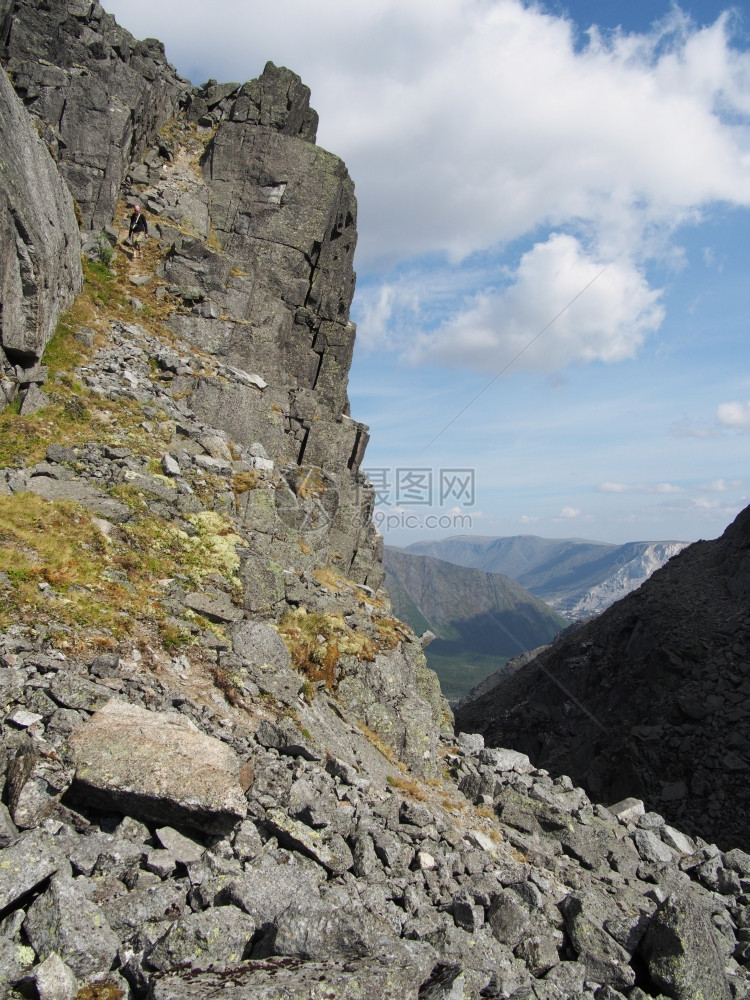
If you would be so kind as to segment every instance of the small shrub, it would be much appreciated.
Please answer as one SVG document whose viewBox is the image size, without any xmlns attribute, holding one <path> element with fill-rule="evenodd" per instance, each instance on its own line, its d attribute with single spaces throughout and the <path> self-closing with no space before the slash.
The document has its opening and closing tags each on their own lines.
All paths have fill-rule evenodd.
<svg viewBox="0 0 750 1000">
<path fill-rule="evenodd" d="M 213 674 L 216 685 L 224 694 L 230 704 L 236 707 L 240 706 L 243 702 L 243 687 L 241 678 L 236 675 L 230 673 L 223 667 L 218 666 L 213 669 Z"/>
<path fill-rule="evenodd" d="M 416 801 L 426 801 L 428 796 L 418 783 L 411 779 L 404 777 L 388 775 L 386 779 L 388 784 L 397 789 Z"/>
<path fill-rule="evenodd" d="M 115 256 L 115 250 L 106 233 L 102 230 L 97 237 L 97 250 L 100 264 L 101 263 L 110 269 Z"/>
<path fill-rule="evenodd" d="M 124 991 L 117 986 L 112 980 L 102 980 L 93 982 L 79 989 L 74 1000 L 120 1000 L 124 995 Z"/>
<path fill-rule="evenodd" d="M 169 622 L 159 622 L 159 629 L 162 642 L 165 649 L 170 652 L 190 644 L 192 639 L 191 633 L 187 629 L 183 629 Z"/>
<path fill-rule="evenodd" d="M 255 488 L 260 480 L 260 473 L 254 469 L 249 471 L 237 473 L 233 478 L 233 487 L 235 494 L 246 492 Z"/>
</svg>

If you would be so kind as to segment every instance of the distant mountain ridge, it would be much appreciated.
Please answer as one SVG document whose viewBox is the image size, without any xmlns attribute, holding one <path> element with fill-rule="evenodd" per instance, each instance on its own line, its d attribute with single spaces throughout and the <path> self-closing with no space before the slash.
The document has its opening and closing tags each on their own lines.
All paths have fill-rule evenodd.
<svg viewBox="0 0 750 1000">
<path fill-rule="evenodd" d="M 405 550 L 511 578 L 569 620 L 575 620 L 600 613 L 613 603 L 639 587 L 652 573 L 689 544 L 678 541 L 631 542 L 620 545 L 576 539 L 547 539 L 536 536 L 523 535 L 504 537 L 464 536 L 414 543 Z"/>
<path fill-rule="evenodd" d="M 505 575 L 464 567 L 449 562 L 387 546 L 384 553 L 387 586 L 395 613 L 418 633 L 430 630 L 438 637 L 427 649 L 428 664 L 439 674 L 444 694 L 451 700 L 459 699 L 486 676 L 526 649 L 533 649 L 550 642 L 566 622 L 539 599 Z"/>
</svg>

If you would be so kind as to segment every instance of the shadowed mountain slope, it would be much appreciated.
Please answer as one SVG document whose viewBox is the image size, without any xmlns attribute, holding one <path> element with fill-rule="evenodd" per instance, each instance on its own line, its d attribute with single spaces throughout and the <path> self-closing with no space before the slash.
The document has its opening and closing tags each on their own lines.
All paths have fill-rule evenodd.
<svg viewBox="0 0 750 1000">
<path fill-rule="evenodd" d="M 490 673 L 521 652 L 550 642 L 566 622 L 544 603 L 506 576 L 463 567 L 441 560 L 414 554 L 392 547 L 386 547 L 384 558 L 387 576 L 386 582 L 396 614 L 419 633 L 428 629 L 438 637 L 427 649 L 428 662 L 438 675 L 445 695 L 452 701 L 460 698 Z"/>
<path fill-rule="evenodd" d="M 747 819 L 750 803 L 750 640 L 750 507 L 741 513 L 718 540 L 692 544 L 656 573 L 635 592 L 562 639 L 513 676 L 499 682 L 492 691 L 463 706 L 456 717 L 460 728 L 481 731 L 493 745 L 512 746 L 527 752 L 554 773 L 566 772 L 605 802 L 633 794 L 645 797 L 667 815 L 712 841 L 750 846 Z"/>
</svg>

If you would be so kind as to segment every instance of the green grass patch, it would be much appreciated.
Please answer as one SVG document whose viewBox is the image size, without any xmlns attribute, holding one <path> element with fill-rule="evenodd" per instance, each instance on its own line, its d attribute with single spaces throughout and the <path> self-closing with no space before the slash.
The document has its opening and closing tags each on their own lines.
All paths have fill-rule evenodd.
<svg viewBox="0 0 750 1000">
<path fill-rule="evenodd" d="M 160 581 L 179 575 L 196 586 L 208 573 L 220 573 L 232 583 L 237 565 L 234 536 L 217 514 L 203 519 L 202 530 L 192 538 L 156 515 L 141 515 L 111 530 L 106 538 L 86 509 L 71 501 L 48 501 L 33 494 L 0 495 L 0 569 L 11 584 L 3 590 L 0 605 L 0 630 L 20 620 L 32 626 L 65 626 L 73 632 L 59 644 L 64 648 L 85 648 L 101 643 L 104 636 L 114 641 L 130 633 L 139 622 L 160 628 L 165 647 L 173 649 L 191 642 L 190 630 L 163 623 L 166 615 L 159 602 L 164 592 Z"/>
</svg>

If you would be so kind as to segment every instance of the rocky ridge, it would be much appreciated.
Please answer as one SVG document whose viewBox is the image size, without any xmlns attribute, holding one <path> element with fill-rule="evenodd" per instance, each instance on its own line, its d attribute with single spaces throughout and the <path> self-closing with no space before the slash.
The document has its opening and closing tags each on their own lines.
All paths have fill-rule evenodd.
<svg viewBox="0 0 750 1000">
<path fill-rule="evenodd" d="M 0 55 L 27 110 L 32 117 L 78 207 L 83 227 L 93 231 L 111 223 L 128 164 L 141 158 L 146 145 L 164 123 L 173 117 L 191 88 L 166 61 L 163 44 L 154 39 L 139 41 L 115 23 L 115 19 L 93 0 L 68 0 L 62 3 L 46 3 L 39 0 L 0 0 Z"/>
<path fill-rule="evenodd" d="M 410 544 L 407 550 L 467 567 L 508 576 L 544 602 L 570 622 L 578 621 L 599 613 L 637 588 L 656 570 L 685 547 L 687 543 L 676 541 L 630 542 L 620 545 L 575 539 L 550 539 L 524 535 L 506 537 L 458 536 Z"/>
<path fill-rule="evenodd" d="M 384 995 L 400 1000 L 476 1000 L 486 998 L 746 997 L 750 876 L 747 855 L 684 837 L 636 801 L 599 808 L 567 778 L 553 778 L 516 752 L 486 750 L 479 736 L 453 736 L 447 709 L 415 635 L 392 617 L 381 584 L 380 541 L 370 521 L 372 490 L 359 471 L 367 430 L 349 418 L 345 382 L 355 329 L 348 322 L 356 216 L 351 183 L 341 162 L 316 147 L 308 91 L 292 73 L 269 65 L 260 80 L 181 91 L 178 118 L 144 127 L 143 159 L 137 148 L 102 231 L 84 233 L 86 286 L 44 351 L 20 371 L 0 354 L 13 403 L 0 417 L 0 689 L 4 722 L 0 747 L 0 993 L 12 998 L 106 1000 L 227 995 L 313 1000 Z M 89 81 L 65 92 L 72 119 L 119 65 L 130 43 L 96 3 L 19 2 L 0 7 L 4 39 L 33 39 L 34 25 L 53 26 L 64 74 Z M 154 238 L 137 264 L 119 246 L 120 228 L 135 200 L 146 204 Z M 90 155 L 96 176 L 114 176 L 108 131 L 92 129 Z M 25 81 L 56 67 L 47 47 L 15 82 L 30 105 L 36 98 Z M 147 117 L 137 85 L 129 105 L 135 135 Z M 159 43 L 133 43 L 131 51 L 162 66 Z M 73 47 L 80 65 L 64 64 Z"/>
</svg>

